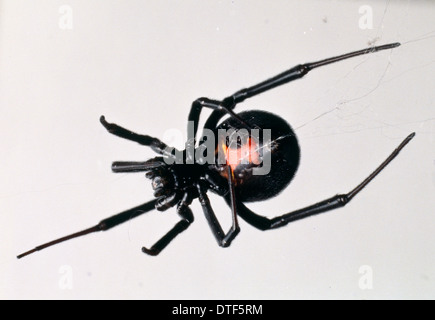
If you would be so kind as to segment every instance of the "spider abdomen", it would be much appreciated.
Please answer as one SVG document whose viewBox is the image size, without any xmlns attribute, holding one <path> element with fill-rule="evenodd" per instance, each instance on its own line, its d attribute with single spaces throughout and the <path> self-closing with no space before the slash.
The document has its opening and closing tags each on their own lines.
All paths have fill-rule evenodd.
<svg viewBox="0 0 435 320">
<path fill-rule="evenodd" d="M 231 141 L 231 137 L 225 141 L 218 140 L 217 157 L 219 156 L 219 151 L 224 151 L 226 164 L 230 166 L 234 174 L 237 196 L 241 201 L 259 201 L 271 198 L 277 195 L 286 188 L 294 176 L 299 165 L 300 155 L 300 150 L 296 136 L 289 124 L 282 118 L 269 112 L 253 110 L 240 113 L 237 115 L 253 128 L 248 134 L 239 134 L 243 129 L 239 121 L 233 118 L 229 118 L 217 127 L 215 131 L 223 130 L 235 132 L 238 140 Z M 226 175 L 226 171 L 222 171 L 221 175 Z"/>
</svg>

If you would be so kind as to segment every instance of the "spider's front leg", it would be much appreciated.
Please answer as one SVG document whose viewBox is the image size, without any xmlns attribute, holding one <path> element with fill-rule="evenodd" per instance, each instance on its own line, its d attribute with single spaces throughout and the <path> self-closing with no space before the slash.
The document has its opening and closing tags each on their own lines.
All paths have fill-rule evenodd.
<svg viewBox="0 0 435 320">
<path fill-rule="evenodd" d="M 172 148 L 170 148 L 164 143 L 157 138 L 146 135 L 137 134 L 114 123 L 109 123 L 106 121 L 104 116 L 101 116 L 100 119 L 101 124 L 105 127 L 108 132 L 117 136 L 128 140 L 136 142 L 142 145 L 151 147 L 152 150 L 166 157 L 173 158 L 174 156 L 172 153 Z"/>
<path fill-rule="evenodd" d="M 65 241 L 82 236 L 95 232 L 106 231 L 111 229 L 134 218 L 146 213 L 154 209 L 156 204 L 157 199 L 155 199 L 141 205 L 114 215 L 103 220 L 93 227 L 84 230 L 49 242 L 42 245 L 38 246 L 33 249 L 21 254 L 17 256 L 18 260 L 32 253 L 36 252 Z"/>
</svg>

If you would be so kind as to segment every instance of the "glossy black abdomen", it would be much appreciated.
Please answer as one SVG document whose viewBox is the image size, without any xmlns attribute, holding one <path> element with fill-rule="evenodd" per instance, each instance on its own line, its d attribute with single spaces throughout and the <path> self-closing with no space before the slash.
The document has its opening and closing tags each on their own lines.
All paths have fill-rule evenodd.
<svg viewBox="0 0 435 320">
<path fill-rule="evenodd" d="M 300 150 L 296 135 L 290 126 L 285 120 L 278 116 L 268 112 L 255 110 L 243 112 L 237 115 L 252 127 L 260 129 L 259 141 L 256 142 L 256 147 L 252 149 L 253 159 L 257 157 L 256 151 L 260 151 L 262 163 L 258 165 L 251 163 L 247 165 L 239 165 L 233 161 L 230 164 L 233 169 L 236 183 L 236 188 L 237 198 L 242 201 L 247 202 L 259 201 L 271 198 L 277 195 L 286 188 L 291 181 L 295 174 L 299 165 L 300 157 Z M 229 118 L 218 126 L 215 130 L 223 129 L 228 130 L 233 129 L 237 130 L 243 127 L 237 119 Z M 266 140 L 265 129 L 270 129 L 270 141 Z M 261 170 L 251 170 L 254 168 L 260 169 L 262 166 Z M 268 156 L 271 161 L 266 161 Z M 267 172 L 267 174 L 262 174 L 262 172 Z"/>
</svg>

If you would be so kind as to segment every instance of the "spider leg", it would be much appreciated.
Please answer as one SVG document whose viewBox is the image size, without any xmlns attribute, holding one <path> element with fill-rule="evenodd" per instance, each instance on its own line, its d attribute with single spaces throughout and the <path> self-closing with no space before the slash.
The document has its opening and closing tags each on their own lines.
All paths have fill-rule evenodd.
<svg viewBox="0 0 435 320">
<path fill-rule="evenodd" d="M 23 257 L 35 252 L 68 240 L 95 232 L 106 231 L 118 225 L 128 221 L 138 216 L 148 212 L 154 209 L 156 204 L 157 200 L 155 199 L 136 207 L 130 209 L 105 219 L 101 221 L 95 226 L 73 234 L 69 235 L 47 243 L 36 247 L 35 248 L 17 256 L 18 259 L 23 258 Z"/>
<path fill-rule="evenodd" d="M 194 220 L 194 218 L 191 210 L 189 207 L 191 200 L 189 194 L 185 193 L 183 200 L 180 203 L 177 208 L 177 212 L 182 219 L 169 231 L 159 240 L 150 248 L 143 247 L 142 250 L 145 253 L 155 256 L 159 254 L 176 236 L 188 228 L 188 227 Z"/>
<path fill-rule="evenodd" d="M 264 230 L 273 229 L 284 226 L 291 222 L 338 208 L 343 207 L 370 182 L 396 157 L 401 150 L 415 135 L 415 132 L 406 137 L 403 141 L 383 163 L 355 188 L 348 193 L 336 195 L 330 198 L 309 206 L 283 215 L 270 219 L 266 217 L 258 215 L 246 207 L 242 202 L 238 201 L 236 203 L 238 214 L 246 221 L 258 229 Z M 226 198 L 227 203 L 232 205 L 231 202 L 232 200 L 227 197 Z"/>
<path fill-rule="evenodd" d="M 383 50 L 390 49 L 400 46 L 400 43 L 393 43 L 384 45 L 372 47 L 365 49 L 356 51 L 341 55 L 311 63 L 300 64 L 267 80 L 255 85 L 237 92 L 231 96 L 236 104 L 246 99 L 289 82 L 303 77 L 310 71 L 318 67 L 333 63 L 357 56 L 372 53 Z"/>
<path fill-rule="evenodd" d="M 197 185 L 199 197 L 200 202 L 207 220 L 214 235 L 219 245 L 223 247 L 228 247 L 240 231 L 240 228 L 238 223 L 236 205 L 234 185 L 234 180 L 233 173 L 230 166 L 228 166 L 228 176 L 229 188 L 230 192 L 229 194 L 232 212 L 232 225 L 229 231 L 225 234 L 212 208 L 208 197 L 200 184 Z"/>
<path fill-rule="evenodd" d="M 341 55 L 311 63 L 300 64 L 264 81 L 252 86 L 238 91 L 232 95 L 224 99 L 224 105 L 229 109 L 233 109 L 238 103 L 242 102 L 246 99 L 252 97 L 261 93 L 297 79 L 299 79 L 306 75 L 309 71 L 322 66 L 340 61 L 357 56 L 372 53 L 383 50 L 390 49 L 400 46 L 400 43 L 393 43 L 384 45 L 371 47 L 365 49 L 356 51 Z M 221 109 L 215 109 L 206 121 L 204 128 L 213 130 L 219 121 L 225 114 Z"/>
<path fill-rule="evenodd" d="M 172 158 L 174 157 L 171 152 L 173 148 L 170 148 L 164 143 L 158 139 L 147 135 L 143 135 L 135 133 L 118 125 L 113 123 L 109 123 L 106 121 L 104 116 L 101 116 L 100 119 L 101 124 L 106 128 L 108 132 L 122 138 L 136 142 L 142 145 L 151 147 L 152 150 L 159 154 Z"/>
<path fill-rule="evenodd" d="M 157 157 L 143 162 L 125 161 L 116 161 L 112 163 L 112 171 L 116 173 L 137 172 L 148 171 L 159 168 L 165 165 L 163 158 L 159 157 Z"/>
<path fill-rule="evenodd" d="M 227 114 L 236 119 L 247 129 L 251 129 L 251 125 L 248 124 L 242 119 L 233 111 L 235 104 L 232 98 L 226 99 L 222 101 L 214 100 L 207 98 L 203 97 L 199 98 L 193 102 L 191 108 L 188 118 L 189 126 L 192 122 L 194 126 L 193 131 L 193 138 L 196 138 L 198 128 L 198 124 L 201 111 L 204 108 L 208 108 L 213 110 L 218 113 L 223 115 Z M 194 144 L 194 140 L 190 142 Z"/>
</svg>

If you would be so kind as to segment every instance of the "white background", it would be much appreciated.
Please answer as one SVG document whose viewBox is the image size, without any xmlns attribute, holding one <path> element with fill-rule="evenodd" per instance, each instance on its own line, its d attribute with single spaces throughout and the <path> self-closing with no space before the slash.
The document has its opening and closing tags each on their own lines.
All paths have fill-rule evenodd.
<svg viewBox="0 0 435 320">
<path fill-rule="evenodd" d="M 434 101 L 435 3 L 431 1 L 51 1 L 0 1 L 0 298 L 84 299 L 245 299 L 342 298 L 346 299 L 435 298 L 435 108 Z M 151 150 L 108 134 L 99 123 L 99 115 L 140 133 L 163 137 L 172 129 L 185 130 L 191 101 L 200 96 L 220 99 L 239 89 L 260 82 L 299 63 L 313 61 L 367 47 L 372 43 L 380 44 L 401 41 L 401 47 L 323 67 L 296 81 L 246 101 L 238 110 L 258 108 L 279 114 L 296 128 L 302 152 L 301 166 L 292 184 L 274 200 L 248 205 L 259 213 L 273 217 L 352 189 L 389 155 L 405 136 L 415 131 L 417 135 L 388 168 L 345 208 L 300 221 L 274 231 L 260 232 L 241 220 L 241 233 L 227 250 L 218 247 L 196 200 L 192 206 L 196 222 L 157 257 L 145 256 L 139 248 L 151 245 L 178 221 L 175 211 L 152 212 L 112 230 L 67 242 L 17 261 L 15 256 L 37 245 L 93 225 L 104 218 L 152 199 L 151 183 L 140 174 L 113 174 L 109 168 L 113 160 L 144 160 L 154 155 Z M 230 224 L 230 211 L 219 197 L 211 196 L 215 210 L 227 230 Z M 360 273 L 362 265 L 372 270 L 372 290 L 360 285 L 371 273 Z M 372 28 L 364 28 L 364 15 L 368 5 L 374 15 Z M 65 12 L 62 5 L 72 10 L 72 29 L 65 29 Z"/>
</svg>

